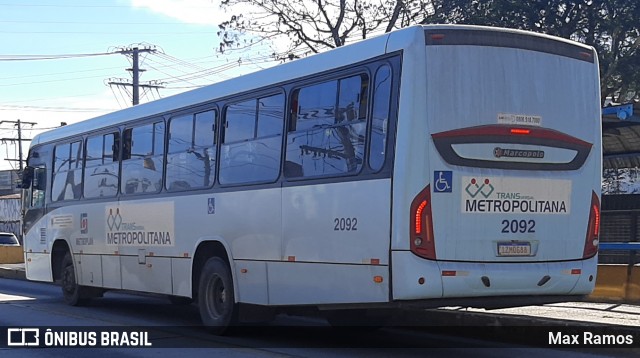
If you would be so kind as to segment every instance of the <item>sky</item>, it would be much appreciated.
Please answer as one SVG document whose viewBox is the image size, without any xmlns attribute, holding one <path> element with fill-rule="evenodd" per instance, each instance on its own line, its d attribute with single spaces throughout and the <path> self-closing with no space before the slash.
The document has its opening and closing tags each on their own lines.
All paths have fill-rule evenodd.
<svg viewBox="0 0 640 358">
<path fill-rule="evenodd" d="M 23 138 L 31 138 L 45 129 L 59 127 L 62 122 L 73 123 L 131 106 L 130 94 L 124 91 L 124 87 L 107 85 L 110 79 L 123 79 L 131 81 L 130 71 L 131 65 L 127 56 L 112 52 L 136 45 L 140 48 L 153 48 L 155 52 L 141 54 L 141 68 L 145 70 L 140 77 L 141 82 L 160 81 L 164 88 L 147 92 L 140 103 L 165 97 L 274 65 L 256 48 L 221 53 L 215 52 L 218 46 L 217 25 L 229 16 L 219 6 L 218 0 L 0 0 L 0 121 L 19 121 L 36 123 L 23 125 Z M 0 123 L 0 170 L 17 168 L 18 163 L 7 159 L 17 159 L 17 142 L 5 140 L 18 137 L 15 123 Z M 29 142 L 23 142 L 23 149 L 26 157 Z"/>
</svg>

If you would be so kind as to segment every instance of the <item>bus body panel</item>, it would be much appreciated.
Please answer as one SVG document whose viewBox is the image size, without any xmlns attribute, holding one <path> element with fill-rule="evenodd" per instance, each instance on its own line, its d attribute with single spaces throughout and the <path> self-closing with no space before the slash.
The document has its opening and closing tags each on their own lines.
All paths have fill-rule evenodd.
<svg viewBox="0 0 640 358">
<path fill-rule="evenodd" d="M 600 148 L 599 85 L 595 63 L 543 52 L 514 48 L 498 48 L 467 45 L 426 45 L 428 107 L 426 117 L 431 135 L 461 128 L 474 128 L 485 125 L 504 125 L 513 115 L 541 121 L 534 126 L 524 124 L 517 128 L 547 129 L 576 138 L 592 145 L 591 152 L 582 166 L 576 170 L 534 170 L 534 165 L 562 160 L 562 153 L 554 153 L 548 145 L 530 145 L 528 150 L 515 143 L 500 143 L 511 139 L 497 136 L 476 155 L 491 161 L 503 163 L 512 159 L 503 154 L 509 151 L 515 155 L 545 155 L 541 158 L 520 159 L 532 165 L 531 170 L 514 170 L 477 167 L 453 166 L 442 158 L 442 154 L 432 148 L 427 159 L 431 181 L 435 179 L 436 173 L 449 172 L 452 190 L 438 191 L 434 184 L 432 200 L 437 259 L 464 261 L 548 261 L 582 258 L 591 202 L 591 193 L 599 190 Z M 499 255 L 500 244 L 509 242 L 529 242 L 531 254 L 526 256 Z M 517 139 L 523 142 L 531 140 L 524 134 Z"/>
<path fill-rule="evenodd" d="M 173 294 L 171 265 L 171 259 L 166 257 L 146 257 L 142 260 L 137 256 L 121 256 L 120 264 L 122 272 L 122 288 L 128 290 L 141 290 L 145 292 L 150 292 L 162 294 Z"/>
<path fill-rule="evenodd" d="M 108 255 L 100 255 L 101 259 L 102 266 L 103 280 L 103 287 L 107 288 L 118 289 L 122 289 L 122 277 L 120 260 L 120 256 Z"/>
<path fill-rule="evenodd" d="M 26 277 L 28 280 L 49 282 L 53 282 L 51 267 L 51 256 L 49 253 L 45 253 L 25 252 L 25 265 Z"/>
<path fill-rule="evenodd" d="M 431 148 L 425 139 L 428 132 L 428 124 L 426 120 L 415 120 L 414 117 L 425 114 L 427 109 L 425 82 L 415 80 L 426 77 L 425 55 L 424 48 L 424 31 L 421 27 L 410 33 L 411 41 L 396 33 L 391 33 L 387 48 L 391 51 L 402 49 L 402 73 L 399 92 L 398 119 L 396 134 L 396 144 L 393 173 L 393 177 L 402 179 L 393 181 L 392 196 L 392 235 L 391 250 L 409 250 L 409 229 L 410 205 L 412 198 L 429 183 L 430 174 L 428 166 L 424 164 Z"/>
<path fill-rule="evenodd" d="M 290 262 L 268 262 L 269 280 L 269 305 L 305 305 L 335 304 L 389 302 L 389 267 L 381 265 L 360 265 Z M 380 283 L 373 281 L 376 276 L 382 278 Z"/>
<path fill-rule="evenodd" d="M 81 254 L 79 255 L 74 255 L 77 263 L 76 269 L 77 273 L 78 281 L 88 286 L 100 287 L 104 287 L 103 278 L 102 260 L 100 255 L 93 255 Z M 138 287 L 144 287 L 143 285 Z"/>
<path fill-rule="evenodd" d="M 441 298 L 443 294 L 443 289 L 441 271 L 439 262 L 434 260 L 425 260 L 410 252 L 405 250 L 394 250 L 392 253 L 392 270 L 393 274 L 392 293 L 393 300 L 415 300 L 431 298 Z M 420 283 L 420 279 L 424 279 L 424 283 Z"/>
<path fill-rule="evenodd" d="M 238 302 L 262 305 L 269 305 L 269 295 L 267 271 L 267 262 L 262 261 L 240 260 L 235 260 L 235 277 L 237 277 L 237 285 L 238 289 L 236 295 Z"/>
<path fill-rule="evenodd" d="M 393 299 L 404 300 L 409 299 L 495 295 L 587 293 L 594 288 L 597 258 L 582 260 L 594 197 L 600 197 L 601 133 L 599 123 L 599 84 L 597 60 L 587 61 L 558 54 L 509 46 L 455 45 L 424 44 L 431 40 L 425 38 L 404 48 L 394 172 L 392 246 Z M 410 211 L 412 200 L 424 189 L 429 188 L 431 217 L 435 246 L 435 258 L 424 259 L 411 252 L 411 217 L 417 214 Z M 487 136 L 474 143 L 473 131 L 499 131 L 512 128 L 525 128 L 558 140 L 506 139 L 499 135 Z M 453 136 L 467 129 L 466 137 L 451 145 L 453 153 L 470 159 L 462 163 L 454 163 L 436 147 L 435 138 L 442 133 Z M 487 201 L 472 201 L 474 197 L 488 200 L 533 201 L 537 208 L 507 212 L 491 210 Z M 491 29 L 496 38 L 522 32 Z M 572 167 L 566 163 L 587 152 L 581 165 Z M 529 34 L 544 41 L 557 41 L 563 49 L 567 41 Z M 589 47 L 572 43 L 576 51 L 595 53 Z M 461 31 L 476 31 L 478 27 L 460 27 Z M 437 33 L 439 28 L 426 30 L 423 34 Z M 519 158 L 517 153 L 525 153 L 533 158 Z M 534 157 L 544 151 L 543 159 Z M 392 33 L 388 48 L 394 43 Z"/>
<path fill-rule="evenodd" d="M 281 188 L 266 188 L 257 190 L 243 191 L 233 191 L 195 196 L 201 204 L 200 214 L 194 214 L 193 206 L 194 202 L 193 198 L 175 199 L 182 219 L 177 222 L 180 232 L 191 232 L 195 237 L 216 236 L 229 245 L 229 252 L 233 259 L 270 260 L 281 260 L 282 243 Z M 186 237 L 185 242 L 193 242 Z M 211 202 L 214 207 L 210 207 Z"/>
<path fill-rule="evenodd" d="M 282 215 L 288 219 L 283 221 L 283 261 L 294 261 L 332 263 L 388 265 L 389 258 L 390 208 L 390 179 L 373 180 L 353 181 L 306 186 L 283 187 Z"/>
</svg>

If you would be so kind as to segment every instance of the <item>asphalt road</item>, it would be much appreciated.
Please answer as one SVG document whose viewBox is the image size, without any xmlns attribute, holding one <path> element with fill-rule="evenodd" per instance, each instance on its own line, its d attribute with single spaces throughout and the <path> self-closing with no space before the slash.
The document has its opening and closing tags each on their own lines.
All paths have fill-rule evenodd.
<svg viewBox="0 0 640 358">
<path fill-rule="evenodd" d="M 194 305 L 182 306 L 171 305 L 165 298 L 117 293 L 107 293 L 104 298 L 95 300 L 87 307 L 69 307 L 63 303 L 59 287 L 53 285 L 9 279 L 0 279 L 0 327 L 49 327 L 55 330 L 63 326 L 118 330 L 137 329 L 146 331 L 152 346 L 148 348 L 0 348 L 0 357 L 67 357 L 72 354 L 95 357 L 155 357 L 172 356 L 185 357 L 207 355 L 239 357 L 262 357 L 285 356 L 308 357 L 351 357 L 358 356 L 379 357 L 449 356 L 500 357 L 535 357 L 546 356 L 579 357 L 608 356 L 638 356 L 637 349 L 571 349 L 529 348 L 524 346 L 455 334 L 455 331 L 400 327 L 385 328 L 374 332 L 355 330 L 331 330 L 322 319 L 279 315 L 275 323 L 240 329 L 235 335 L 220 337 L 211 335 L 200 326 L 197 309 Z M 450 308 L 437 314 L 460 314 L 456 308 Z M 464 316 L 483 315 L 483 312 L 467 312 Z M 475 321 L 473 328 L 481 327 L 479 321 Z M 0 331 L 0 338 L 6 334 Z M 485 322 L 494 325 L 495 321 Z M 557 327 L 567 326 L 559 323 Z"/>
</svg>

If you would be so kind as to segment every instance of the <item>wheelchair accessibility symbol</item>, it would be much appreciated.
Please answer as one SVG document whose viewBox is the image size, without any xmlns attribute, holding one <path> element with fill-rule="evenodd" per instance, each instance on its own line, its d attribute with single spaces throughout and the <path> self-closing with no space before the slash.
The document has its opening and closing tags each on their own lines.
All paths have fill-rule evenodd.
<svg viewBox="0 0 640 358">
<path fill-rule="evenodd" d="M 434 171 L 434 193 L 452 193 L 452 171 Z"/>
</svg>

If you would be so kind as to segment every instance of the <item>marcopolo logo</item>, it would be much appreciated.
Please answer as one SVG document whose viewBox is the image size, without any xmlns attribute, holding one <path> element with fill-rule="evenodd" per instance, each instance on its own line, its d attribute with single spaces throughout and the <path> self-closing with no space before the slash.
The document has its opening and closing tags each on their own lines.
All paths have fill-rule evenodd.
<svg viewBox="0 0 640 358">
<path fill-rule="evenodd" d="M 494 150 L 494 156 L 497 158 L 503 158 L 501 157 L 510 158 L 532 158 L 541 159 L 545 157 L 545 152 L 540 150 L 529 150 L 509 149 L 497 147 Z"/>
</svg>

